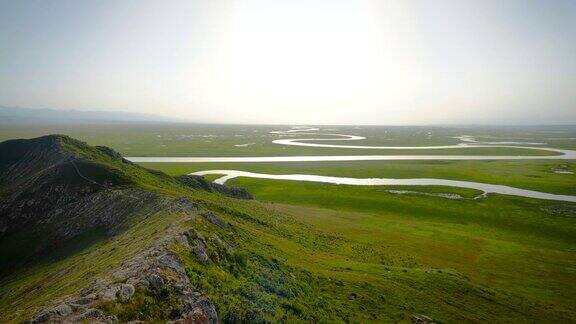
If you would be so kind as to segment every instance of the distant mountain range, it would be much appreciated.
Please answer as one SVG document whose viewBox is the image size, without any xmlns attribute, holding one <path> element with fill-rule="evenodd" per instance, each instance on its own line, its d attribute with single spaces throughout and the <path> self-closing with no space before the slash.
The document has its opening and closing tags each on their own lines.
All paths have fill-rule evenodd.
<svg viewBox="0 0 576 324">
<path fill-rule="evenodd" d="M 0 106 L 0 124 L 4 123 L 55 123 L 102 122 L 173 122 L 180 121 L 179 119 L 149 114 L 124 112 L 118 111 L 95 111 L 48 109 L 46 108 L 41 109 Z"/>
</svg>

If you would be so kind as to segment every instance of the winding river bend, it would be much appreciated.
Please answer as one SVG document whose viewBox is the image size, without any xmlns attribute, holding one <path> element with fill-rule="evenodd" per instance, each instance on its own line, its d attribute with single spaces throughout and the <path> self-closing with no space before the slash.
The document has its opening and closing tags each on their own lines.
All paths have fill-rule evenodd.
<svg viewBox="0 0 576 324">
<path fill-rule="evenodd" d="M 462 143 L 452 145 L 430 146 L 372 146 L 308 143 L 323 141 L 355 141 L 367 139 L 365 137 L 352 135 L 322 133 L 322 135 L 334 136 L 334 138 L 314 138 L 280 139 L 274 140 L 273 144 L 327 148 L 382 150 L 399 150 L 460 149 L 480 147 L 520 148 L 525 149 L 542 150 L 556 153 L 559 155 L 535 156 L 516 155 L 498 156 L 468 155 L 354 155 L 332 156 L 285 156 L 263 157 L 127 157 L 131 162 L 183 162 L 187 163 L 210 162 L 290 162 L 313 161 L 369 161 L 392 160 L 557 160 L 576 159 L 576 151 L 555 148 L 543 147 L 544 143 L 510 142 L 478 142 L 474 137 L 465 135 L 458 137 Z M 208 170 L 191 173 L 197 175 L 204 175 L 215 174 L 224 176 L 214 181 L 221 184 L 232 178 L 243 177 L 284 180 L 322 182 L 336 184 L 373 186 L 386 185 L 393 185 L 428 186 L 432 185 L 457 187 L 474 189 L 489 193 L 493 193 L 559 201 L 576 202 L 576 196 L 552 194 L 500 185 L 454 180 L 426 178 L 401 179 L 381 178 L 354 178 L 296 174 L 286 174 L 282 175 L 257 173 L 234 170 Z M 301 127 L 296 127 L 286 131 L 275 131 L 270 133 L 281 135 L 318 135 L 319 128 Z"/>
<path fill-rule="evenodd" d="M 440 179 L 426 178 L 398 179 L 386 178 L 359 178 L 337 177 L 299 174 L 288 174 L 280 175 L 256 173 L 243 171 L 231 170 L 208 170 L 191 173 L 194 175 L 210 175 L 214 174 L 223 176 L 215 180 L 214 183 L 224 184 L 229 180 L 234 178 L 243 177 L 282 180 L 305 181 L 347 185 L 373 186 L 392 185 L 427 186 L 447 186 L 474 189 L 484 192 L 484 194 L 493 193 L 521 196 L 525 197 L 561 201 L 576 202 L 576 196 L 550 194 L 536 191 L 522 189 L 501 185 L 488 184 L 475 182 L 461 181 Z"/>
<path fill-rule="evenodd" d="M 557 155 L 536 156 L 532 155 L 504 155 L 500 156 L 486 155 L 356 155 L 286 156 L 252 157 L 128 157 L 127 159 L 133 162 L 162 162 L 185 163 L 218 162 L 233 162 L 237 163 L 248 162 L 252 163 L 259 162 L 299 162 L 322 161 L 370 161 L 393 160 L 541 160 L 576 159 L 576 151 L 570 150 L 531 145 L 542 145 L 546 143 L 506 142 L 479 142 L 472 137 L 464 135 L 457 138 L 463 143 L 451 145 L 429 146 L 373 146 L 330 144 L 307 143 L 311 141 L 355 141 L 367 139 L 365 137 L 352 135 L 321 133 L 325 136 L 332 136 L 336 138 L 314 138 L 280 139 L 271 142 L 280 145 L 327 148 L 382 150 L 420 150 L 443 149 L 490 148 L 505 148 L 528 149 L 552 152 Z M 319 131 L 319 128 L 297 128 L 286 131 L 273 131 L 272 134 L 285 135 L 319 135 L 310 131 Z"/>
</svg>

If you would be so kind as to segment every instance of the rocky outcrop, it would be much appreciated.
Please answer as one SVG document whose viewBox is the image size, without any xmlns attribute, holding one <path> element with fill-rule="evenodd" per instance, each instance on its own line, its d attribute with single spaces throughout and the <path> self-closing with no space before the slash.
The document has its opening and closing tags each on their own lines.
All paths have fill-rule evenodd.
<svg viewBox="0 0 576 324">
<path fill-rule="evenodd" d="M 192 229 L 183 233 L 166 235 L 165 239 L 152 248 L 139 254 L 126 262 L 107 279 L 98 278 L 77 293 L 66 297 L 53 307 L 49 307 L 39 312 L 29 323 L 72 323 L 84 321 L 102 323 L 115 323 L 119 321 L 114 315 L 108 314 L 101 309 L 104 305 L 116 303 L 129 303 L 135 294 L 143 294 L 160 298 L 174 300 L 165 311 L 167 317 L 171 323 L 219 323 L 218 316 L 215 307 L 205 295 L 191 286 L 182 261 L 179 256 L 170 250 L 169 246 L 175 242 L 181 243 L 181 237 L 189 238 L 193 237 L 192 241 L 203 240 L 202 236 Z M 196 248 L 186 245 L 190 252 L 196 253 Z M 205 255 L 206 262 L 209 256 Z"/>
<path fill-rule="evenodd" d="M 199 261 L 205 264 L 209 263 L 210 260 L 207 251 L 207 246 L 206 241 L 202 234 L 193 229 L 190 229 L 183 234 L 188 238 L 188 242 L 192 242 L 191 248 L 193 252 Z"/>
<path fill-rule="evenodd" d="M 180 181 L 180 182 L 190 187 L 195 189 L 199 189 L 211 192 L 215 192 L 220 193 L 233 198 L 249 200 L 254 198 L 245 188 L 229 187 L 211 182 L 208 181 L 201 176 L 195 175 L 182 175 L 175 178 Z"/>
</svg>

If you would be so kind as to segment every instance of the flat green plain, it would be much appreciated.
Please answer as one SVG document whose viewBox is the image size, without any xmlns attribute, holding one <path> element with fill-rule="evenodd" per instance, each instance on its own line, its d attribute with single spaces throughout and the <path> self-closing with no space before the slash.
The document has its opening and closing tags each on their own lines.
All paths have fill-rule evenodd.
<svg viewBox="0 0 576 324">
<path fill-rule="evenodd" d="M 406 154 L 410 155 L 433 154 L 482 155 L 554 155 L 555 153 L 530 149 L 496 148 L 483 148 L 416 150 L 374 150 L 288 146 L 272 144 L 273 140 L 281 138 L 335 138 L 327 134 L 335 133 L 364 136 L 367 140 L 355 141 L 332 141 L 328 144 L 398 146 L 416 146 L 453 145 L 461 142 L 456 137 L 463 135 L 473 135 L 484 141 L 501 141 L 505 140 L 547 143 L 550 147 L 570 149 L 576 149 L 576 128 L 569 126 L 534 127 L 515 128 L 511 127 L 488 128 L 484 127 L 420 127 L 398 126 L 387 127 L 365 126 L 360 127 L 344 126 L 330 126 L 322 127 L 321 134 L 307 135 L 292 134 L 286 135 L 271 134 L 272 131 L 289 130 L 291 126 L 275 125 L 217 125 L 158 123 L 129 124 L 115 123 L 105 124 L 60 125 L 19 125 L 3 124 L 0 128 L 0 140 L 15 138 L 29 138 L 49 134 L 64 134 L 87 142 L 92 145 L 105 145 L 113 148 L 125 156 L 276 156 L 299 155 L 367 155 Z M 248 146 L 234 146 L 248 144 Z"/>
<path fill-rule="evenodd" d="M 294 162 L 272 163 L 140 163 L 146 167 L 160 170 L 171 175 L 186 174 L 203 170 L 236 170 L 275 174 L 308 174 L 330 176 L 368 178 L 433 178 L 468 181 L 507 185 L 520 188 L 559 194 L 576 195 L 576 174 L 555 173 L 557 169 L 576 171 L 576 162 L 565 160 L 523 160 L 521 161 L 362 161 L 340 162 Z"/>
</svg>

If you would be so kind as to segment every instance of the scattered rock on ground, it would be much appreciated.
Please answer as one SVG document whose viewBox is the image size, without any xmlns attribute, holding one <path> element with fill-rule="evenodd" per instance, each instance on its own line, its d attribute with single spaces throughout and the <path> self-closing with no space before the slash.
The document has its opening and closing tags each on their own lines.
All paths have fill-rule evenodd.
<svg viewBox="0 0 576 324">
<path fill-rule="evenodd" d="M 224 228 L 226 227 L 226 224 L 217 216 L 213 213 L 209 211 L 204 211 L 206 212 L 202 212 L 201 215 L 202 216 L 208 220 L 211 223 L 219 227 Z"/>
</svg>

